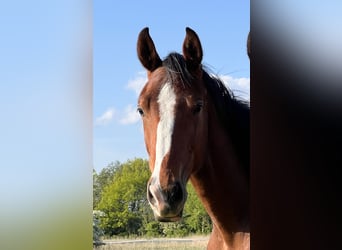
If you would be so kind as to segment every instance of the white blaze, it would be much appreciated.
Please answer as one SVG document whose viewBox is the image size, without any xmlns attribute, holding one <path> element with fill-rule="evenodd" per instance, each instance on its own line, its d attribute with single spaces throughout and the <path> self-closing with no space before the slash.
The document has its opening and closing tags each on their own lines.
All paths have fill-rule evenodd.
<svg viewBox="0 0 342 250">
<path fill-rule="evenodd" d="M 156 159 L 154 169 L 152 175 L 155 179 L 158 186 L 160 186 L 160 182 L 159 178 L 161 165 L 164 158 L 166 154 L 170 151 L 172 135 L 174 126 L 174 109 L 176 102 L 176 96 L 170 82 L 165 83 L 160 92 L 158 98 L 159 109 L 159 113 L 160 119 L 157 127 L 156 148 Z"/>
</svg>

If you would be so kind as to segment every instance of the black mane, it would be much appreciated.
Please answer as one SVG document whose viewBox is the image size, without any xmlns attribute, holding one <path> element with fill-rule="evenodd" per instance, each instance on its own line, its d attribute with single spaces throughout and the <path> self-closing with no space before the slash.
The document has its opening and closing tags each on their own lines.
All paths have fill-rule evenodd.
<svg viewBox="0 0 342 250">
<path fill-rule="evenodd" d="M 237 151 L 237 154 L 245 169 L 247 177 L 249 178 L 250 154 L 250 111 L 249 106 L 247 102 L 236 99 L 232 92 L 225 86 L 222 80 L 214 76 L 210 76 L 207 72 L 203 70 L 203 76 L 206 87 L 213 101 L 218 115 L 221 122 L 231 137 Z"/>
<path fill-rule="evenodd" d="M 163 61 L 162 63 L 164 67 L 166 67 L 168 75 L 168 79 L 169 78 L 171 82 L 175 82 L 180 76 L 181 81 L 184 86 L 186 84 L 190 86 L 192 84 L 190 84 L 193 78 L 191 74 L 188 70 L 186 66 L 186 63 L 183 56 L 177 53 L 170 53 Z"/>
<path fill-rule="evenodd" d="M 207 73 L 207 71 L 203 69 L 203 80 L 213 102 L 220 120 L 223 125 L 231 137 L 237 151 L 237 155 L 243 164 L 248 178 L 249 178 L 250 153 L 250 123 L 249 117 L 250 109 L 247 102 L 237 99 L 232 92 L 226 87 L 221 79 Z M 183 85 L 187 85 L 191 86 L 191 82 L 193 78 L 191 74 L 187 69 L 185 60 L 183 56 L 177 53 L 170 53 L 163 61 L 163 65 L 167 70 L 170 81 L 173 82 L 180 77 L 182 81 Z"/>
</svg>

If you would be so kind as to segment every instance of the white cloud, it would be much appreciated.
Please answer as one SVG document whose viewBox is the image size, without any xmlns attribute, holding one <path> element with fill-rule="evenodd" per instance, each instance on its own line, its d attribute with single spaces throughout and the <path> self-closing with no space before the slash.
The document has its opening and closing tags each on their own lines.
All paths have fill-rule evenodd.
<svg viewBox="0 0 342 250">
<path fill-rule="evenodd" d="M 133 90 L 136 94 L 137 97 L 140 93 L 142 89 L 147 81 L 147 78 L 145 70 L 144 72 L 138 72 L 137 76 L 129 81 L 126 87 L 131 90 Z"/>
<path fill-rule="evenodd" d="M 232 76 L 228 75 L 221 75 L 218 77 L 220 77 L 228 88 L 233 91 L 234 95 L 246 100 L 250 100 L 250 78 L 233 78 Z"/>
<path fill-rule="evenodd" d="M 135 106 L 134 108 L 133 105 L 130 104 L 125 108 L 123 118 L 121 118 L 119 122 L 124 125 L 137 123 L 140 119 L 140 115 L 138 113 Z"/>
<path fill-rule="evenodd" d="M 137 111 L 135 105 L 130 104 L 123 110 L 119 110 L 116 116 L 115 121 L 121 124 L 126 125 L 133 124 L 137 123 L 140 119 L 140 116 Z M 135 92 L 136 96 L 138 96 L 147 81 L 147 77 L 146 72 L 138 72 L 136 76 L 132 79 L 127 82 L 126 88 Z M 106 125 L 112 121 L 114 117 L 114 113 L 117 113 L 113 108 L 109 108 L 106 112 L 103 113 L 100 117 L 96 118 L 95 123 L 96 126 L 102 126 Z"/>
<path fill-rule="evenodd" d="M 147 81 L 147 76 L 145 71 L 142 71 L 137 73 L 137 74 L 134 79 L 129 80 L 126 86 L 127 89 L 132 90 L 135 92 L 136 96 L 139 96 L 140 93 Z M 140 116 L 137 111 L 135 106 L 131 104 L 130 104 L 124 109 L 123 114 L 121 119 L 119 119 L 119 123 L 125 125 L 133 124 L 137 123 L 140 119 Z"/>
<path fill-rule="evenodd" d="M 100 116 L 96 118 L 95 122 L 95 126 L 104 126 L 110 123 L 112 120 L 114 116 L 115 112 L 114 108 L 110 108 L 108 109 Z"/>
</svg>

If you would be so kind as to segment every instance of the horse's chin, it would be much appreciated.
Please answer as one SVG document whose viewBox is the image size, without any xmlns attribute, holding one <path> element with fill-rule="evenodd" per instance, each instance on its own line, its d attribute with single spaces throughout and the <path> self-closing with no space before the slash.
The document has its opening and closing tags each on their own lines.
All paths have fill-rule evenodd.
<svg viewBox="0 0 342 250">
<path fill-rule="evenodd" d="M 162 222 L 175 222 L 179 221 L 182 217 L 177 216 L 173 217 L 161 217 L 157 216 L 155 217 L 157 221 Z"/>
<path fill-rule="evenodd" d="M 182 209 L 179 214 L 175 216 L 169 216 L 171 217 L 165 216 L 165 217 L 158 215 L 154 214 L 156 220 L 160 222 L 176 222 L 181 220 L 182 219 L 182 215 L 183 211 Z"/>
</svg>

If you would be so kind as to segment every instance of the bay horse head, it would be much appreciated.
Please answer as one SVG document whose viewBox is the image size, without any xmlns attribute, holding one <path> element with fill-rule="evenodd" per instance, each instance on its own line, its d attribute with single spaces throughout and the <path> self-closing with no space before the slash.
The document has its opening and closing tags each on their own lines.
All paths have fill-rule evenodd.
<svg viewBox="0 0 342 250">
<path fill-rule="evenodd" d="M 139 34 L 137 45 L 137 52 L 140 61 L 147 71 L 148 80 L 140 94 L 138 101 L 138 111 L 142 117 L 145 143 L 149 158 L 149 164 L 152 174 L 147 185 L 147 199 L 158 221 L 178 221 L 182 216 L 183 209 L 187 196 L 186 185 L 190 175 L 194 173 L 201 164 L 205 155 L 208 126 L 207 122 L 206 91 L 202 78 L 202 68 L 201 64 L 203 52 L 199 38 L 193 30 L 186 28 L 186 35 L 183 45 L 183 55 L 172 53 L 162 61 L 157 52 L 153 41 L 149 34 L 149 29 L 145 28 Z"/>
</svg>

